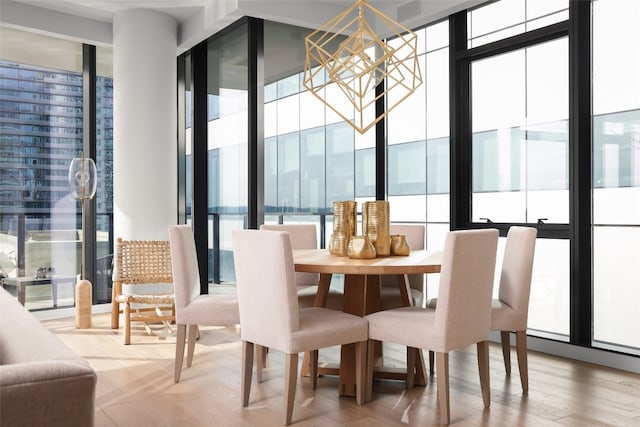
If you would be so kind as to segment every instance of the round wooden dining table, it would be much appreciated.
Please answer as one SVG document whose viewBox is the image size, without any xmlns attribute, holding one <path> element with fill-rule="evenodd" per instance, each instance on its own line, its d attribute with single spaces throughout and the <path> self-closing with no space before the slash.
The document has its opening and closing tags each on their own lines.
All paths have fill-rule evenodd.
<svg viewBox="0 0 640 427">
<path fill-rule="evenodd" d="M 390 256 L 371 259 L 354 259 L 332 255 L 325 249 L 305 249 L 292 251 L 296 272 L 320 273 L 320 278 L 314 306 L 325 308 L 332 274 L 344 274 L 344 312 L 362 316 L 381 310 L 380 287 L 380 275 L 395 275 L 397 279 L 403 305 L 410 306 L 412 302 L 408 278 L 409 274 L 439 273 L 440 269 L 442 253 L 424 250 L 411 251 L 408 256 Z M 342 345 L 340 364 L 339 368 L 318 368 L 320 374 L 340 374 L 340 395 L 355 396 L 356 392 L 355 387 L 355 344 Z M 374 378 L 406 379 L 406 372 L 400 372 L 396 369 L 386 369 L 375 361 Z M 423 358 L 419 356 L 415 376 L 415 384 L 425 384 L 425 371 Z M 308 368 L 308 355 L 304 356 L 303 371 Z M 381 347 L 376 352 L 381 361 Z"/>
</svg>

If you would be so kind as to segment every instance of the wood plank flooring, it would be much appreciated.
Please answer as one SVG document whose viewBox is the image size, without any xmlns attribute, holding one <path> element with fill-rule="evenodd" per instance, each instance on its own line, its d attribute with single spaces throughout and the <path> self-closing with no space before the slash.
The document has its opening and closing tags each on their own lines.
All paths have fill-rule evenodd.
<svg viewBox="0 0 640 427">
<path fill-rule="evenodd" d="M 173 426 L 280 426 L 283 418 L 284 356 L 275 350 L 269 353 L 262 385 L 253 380 L 249 408 L 242 408 L 240 402 L 241 345 L 238 328 L 202 328 L 192 367 L 184 367 L 180 384 L 173 383 L 175 336 L 159 325 L 152 325 L 153 335 L 147 335 L 141 324 L 133 327 L 131 345 L 122 345 L 122 332 L 110 329 L 109 314 L 94 315 L 92 329 L 76 330 L 73 318 L 43 321 L 45 325 L 64 342 L 89 361 L 98 374 L 96 398 L 96 427 Z M 640 375 L 533 352 L 529 353 L 529 394 L 522 395 L 515 353 L 512 353 L 512 377 L 505 376 L 500 346 L 492 344 L 490 348 L 491 407 L 484 411 L 479 384 L 475 345 L 450 355 L 451 426 L 640 426 Z M 336 377 L 327 376 L 318 379 L 318 389 L 314 393 L 308 378 L 299 378 L 293 415 L 293 426 L 340 426 L 363 427 L 440 425 L 435 376 L 428 376 L 427 386 L 406 390 L 403 382 L 383 380 L 374 383 L 373 401 L 359 407 L 352 398 L 338 396 Z M 404 365 L 404 351 L 400 346 L 385 345 L 385 364 L 400 367 Z M 339 355 L 337 347 L 320 352 L 320 362 L 336 362 Z"/>
</svg>

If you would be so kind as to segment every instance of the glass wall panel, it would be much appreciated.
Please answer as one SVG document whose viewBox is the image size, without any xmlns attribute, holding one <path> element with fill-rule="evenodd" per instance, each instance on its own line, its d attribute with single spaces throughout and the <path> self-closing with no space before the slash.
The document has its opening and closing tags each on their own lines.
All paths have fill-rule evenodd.
<svg viewBox="0 0 640 427">
<path fill-rule="evenodd" d="M 375 164 L 375 149 L 370 148 L 355 151 L 356 173 L 356 197 L 370 197 L 375 198 L 376 189 Z"/>
<path fill-rule="evenodd" d="M 566 240 L 544 239 L 537 239 L 536 244 L 530 296 L 528 324 L 529 333 L 543 336 L 547 333 L 552 333 L 555 338 L 563 337 L 568 341 L 569 333 L 569 283 L 570 279 L 569 266 L 569 250 L 570 242 Z"/>
<path fill-rule="evenodd" d="M 425 83 L 413 94 L 387 116 L 387 189 L 390 206 L 390 217 L 392 222 L 426 222 L 428 231 L 431 226 L 449 229 L 449 94 L 448 21 L 442 21 L 419 30 L 420 37 L 425 36 L 425 43 L 419 43 L 419 63 Z M 437 234 L 431 234 L 427 231 L 426 240 L 427 248 L 440 248 L 444 240 L 440 241 Z"/>
<path fill-rule="evenodd" d="M 290 221 L 294 212 L 312 215 L 322 215 L 331 210 L 333 200 L 353 199 L 355 195 L 356 170 L 364 187 L 375 183 L 375 160 L 366 155 L 355 158 L 355 138 L 353 129 L 301 85 L 306 53 L 303 39 L 310 33 L 309 29 L 274 22 L 264 21 L 265 117 L 265 198 L 268 209 L 284 221 Z M 373 132 L 360 138 L 361 148 L 374 147 Z M 321 80 L 325 77 L 320 73 L 317 78 Z M 332 86 L 326 90 L 330 92 L 336 88 Z M 338 102 L 349 102 L 339 97 Z"/>
<path fill-rule="evenodd" d="M 340 122 L 326 126 L 326 190 L 327 194 L 326 198 L 327 208 L 332 207 L 332 202 L 342 200 L 354 200 L 355 196 L 355 191 L 354 166 L 355 162 L 354 155 L 354 129 L 348 124 L 344 122 Z"/>
<path fill-rule="evenodd" d="M 96 208 L 97 272 L 93 288 L 96 302 L 111 302 L 111 271 L 113 242 L 109 242 L 109 237 L 113 229 L 113 74 L 113 53 L 111 47 L 96 47 L 96 66 L 97 70 L 96 87 L 96 162 L 98 181 L 98 188 L 96 192 Z"/>
<path fill-rule="evenodd" d="M 475 9 L 468 13 L 468 47 L 475 47 L 539 28 L 568 19 L 568 8 L 569 0 L 502 0 Z"/>
<path fill-rule="evenodd" d="M 426 147 L 424 141 L 418 142 L 390 145 L 388 149 L 387 175 L 388 179 L 388 192 L 390 196 L 417 194 L 426 194 Z"/>
<path fill-rule="evenodd" d="M 300 153 L 299 155 L 300 140 L 298 131 L 290 134 L 278 135 L 278 206 L 280 211 L 285 212 L 294 212 L 298 210 L 300 206 L 299 197 L 300 184 L 299 180 L 300 174 Z"/>
<path fill-rule="evenodd" d="M 593 262 L 593 334 L 594 346 L 609 348 L 640 355 L 640 336 L 629 321 L 637 317 L 640 288 L 637 283 L 640 272 L 638 262 L 640 251 L 640 78 L 640 52 L 639 41 L 634 26 L 640 19 L 640 3 L 632 0 L 598 0 L 593 3 Z"/>
<path fill-rule="evenodd" d="M 323 212 L 326 206 L 325 197 L 325 170 L 324 166 L 325 154 L 325 127 L 319 127 L 300 132 L 300 179 L 301 183 L 300 200 L 300 210 L 306 212 Z"/>
<path fill-rule="evenodd" d="M 74 42 L 8 28 L 0 26 L 0 273 L 9 277 L 54 275 L 69 278 L 69 282 L 58 286 L 57 307 L 74 306 L 74 285 L 81 266 L 81 224 L 80 203 L 72 198 L 67 178 L 70 160 L 81 155 L 83 144 L 83 99 L 82 44 Z M 111 78 L 103 72 L 99 76 L 98 125 L 101 144 L 98 164 L 101 174 L 97 195 L 99 212 L 108 212 L 111 207 L 111 188 L 110 175 L 106 173 L 111 141 Z M 51 288 L 47 286 L 27 287 L 25 305 L 29 309 L 54 308 Z M 100 298 L 109 293 L 100 289 L 95 295 Z M 104 246 L 99 243 L 98 252 L 104 255 Z M 9 291 L 16 291 L 15 287 L 8 286 Z"/>
<path fill-rule="evenodd" d="M 472 67 L 473 188 L 472 219 L 478 221 L 488 218 L 495 222 L 535 222 L 542 217 L 545 222 L 568 223 L 568 45 L 566 37 L 554 41 L 473 62 Z"/>
<path fill-rule="evenodd" d="M 219 239 L 220 281 L 234 281 L 231 241 L 231 231 L 238 228 L 244 228 L 248 199 L 248 172 L 247 167 L 248 145 L 248 42 L 246 26 L 241 26 L 217 38 L 208 42 L 208 97 L 209 113 L 208 134 L 209 168 L 208 172 L 209 240 L 209 260 L 215 259 L 213 252 L 214 240 Z M 219 236 L 214 235 L 215 230 L 219 230 Z M 211 264 L 208 271 L 215 271 Z"/>
</svg>

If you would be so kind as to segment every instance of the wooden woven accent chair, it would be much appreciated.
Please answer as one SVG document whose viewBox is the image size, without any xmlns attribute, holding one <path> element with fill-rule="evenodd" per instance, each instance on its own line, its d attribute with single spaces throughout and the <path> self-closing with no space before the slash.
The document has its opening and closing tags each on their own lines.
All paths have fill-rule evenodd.
<svg viewBox="0 0 640 427">
<path fill-rule="evenodd" d="M 130 344 L 131 322 L 144 322 L 148 332 L 152 331 L 147 324 L 151 322 L 162 322 L 171 330 L 170 322 L 175 321 L 175 310 L 170 245 L 168 240 L 125 240 L 117 237 L 114 259 L 112 298 L 112 317 L 111 325 L 113 329 L 118 329 L 120 312 L 124 314 L 124 344 Z M 127 288 L 140 287 L 140 292 L 123 292 L 123 285 L 132 285 Z"/>
</svg>

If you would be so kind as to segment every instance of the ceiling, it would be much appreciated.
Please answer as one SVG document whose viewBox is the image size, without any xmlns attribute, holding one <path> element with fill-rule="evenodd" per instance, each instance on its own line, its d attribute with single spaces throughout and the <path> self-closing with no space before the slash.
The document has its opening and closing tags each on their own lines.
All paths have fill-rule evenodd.
<svg viewBox="0 0 640 427">
<path fill-rule="evenodd" d="M 310 28 L 318 27 L 354 4 L 356 0 L 3 0 L 3 4 L 14 3 L 26 5 L 108 23 L 112 22 L 115 13 L 131 9 L 151 9 L 173 16 L 180 24 L 190 20 L 195 21 L 199 15 L 204 17 L 204 21 L 213 21 L 223 15 L 220 11 L 233 11 L 237 18 L 243 15 L 247 15 Z M 420 25 L 446 16 L 454 12 L 477 4 L 486 0 L 368 0 L 369 4 L 408 27 Z"/>
<path fill-rule="evenodd" d="M 113 42 L 112 25 L 115 13 L 133 9 L 150 9 L 173 16 L 178 24 L 178 53 L 184 52 L 203 40 L 221 30 L 242 16 L 252 16 L 299 27 L 295 36 L 301 40 L 307 33 L 306 29 L 318 28 L 355 4 L 355 0 L 0 0 L 0 50 L 4 50 L 4 56 L 15 53 L 15 60 L 29 63 L 38 64 L 38 58 L 24 58 L 25 54 L 35 56 L 23 48 L 19 41 L 11 42 L 11 29 L 30 31 L 31 37 L 55 36 L 63 40 L 80 41 L 109 49 Z M 487 0 L 366 0 L 369 4 L 409 28 L 414 28 L 445 17 L 460 10 L 474 6 Z M 300 55 L 304 55 L 303 42 L 286 50 L 284 41 L 270 57 L 283 56 L 277 69 L 267 70 L 273 79 L 288 73 L 287 67 L 296 66 L 300 61 Z M 45 58 L 48 64 L 56 58 L 57 47 L 52 45 L 50 54 Z M 378 29 L 378 36 L 383 37 L 389 35 Z M 74 58 L 80 65 L 81 51 Z M 65 64 L 65 69 L 74 69 L 72 65 Z M 47 46 L 45 42 L 39 42 L 40 46 Z"/>
</svg>

